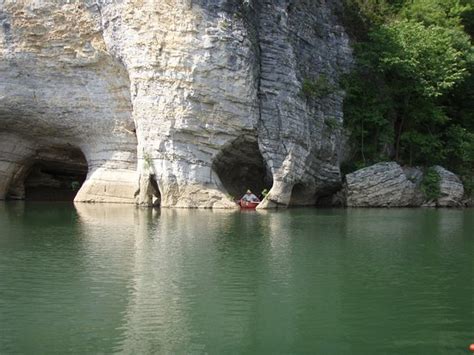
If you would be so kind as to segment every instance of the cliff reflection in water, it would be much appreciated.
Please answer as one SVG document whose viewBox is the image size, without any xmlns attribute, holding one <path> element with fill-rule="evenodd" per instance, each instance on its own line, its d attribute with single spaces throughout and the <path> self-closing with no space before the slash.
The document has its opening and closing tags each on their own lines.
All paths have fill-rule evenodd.
<svg viewBox="0 0 474 355">
<path fill-rule="evenodd" d="M 340 217 L 322 216 L 318 219 L 322 222 L 319 229 L 307 228 L 309 214 L 294 216 L 288 213 L 179 210 L 153 210 L 116 206 L 112 208 L 93 205 L 76 205 L 84 229 L 89 236 L 104 235 L 104 226 L 109 226 L 118 231 L 130 230 L 129 237 L 122 241 L 124 248 L 133 250 L 133 256 L 126 272 L 130 274 L 126 309 L 120 326 L 123 336 L 120 346 L 125 352 L 181 351 L 187 349 L 191 351 L 230 351 L 238 345 L 245 349 L 272 344 L 273 351 L 278 351 L 288 339 L 297 339 L 315 332 L 327 336 L 340 325 L 335 313 L 340 313 L 340 279 L 334 276 L 340 273 L 340 261 L 335 258 L 315 269 L 311 250 L 333 254 L 338 246 L 326 243 L 327 232 L 335 227 L 342 232 L 344 227 Z M 308 323 L 304 313 L 310 308 L 325 319 L 324 323 Z M 308 249 L 307 241 L 317 238 L 316 244 Z M 316 287 L 317 292 L 307 292 L 308 286 Z M 260 340 L 254 339 L 256 331 L 260 336 Z M 91 242 L 92 249 L 98 248 Z M 132 233 L 130 225 L 135 226 Z"/>
<path fill-rule="evenodd" d="M 374 353 L 395 353 L 446 352 L 465 347 L 474 332 L 472 321 L 474 285 L 472 255 L 474 251 L 474 210 L 329 210 L 299 209 L 276 212 L 259 212 L 147 209 L 126 205 L 7 203 L 0 206 L 0 353 L 46 353 L 53 349 L 63 353 L 73 348 L 75 352 L 174 353 Z"/>
<path fill-rule="evenodd" d="M 121 332 L 119 348 L 126 352 L 168 352 L 191 351 L 212 353 L 240 349 L 244 351 L 307 351 L 311 350 L 343 352 L 352 349 L 342 339 L 366 339 L 371 342 L 382 326 L 399 335 L 401 343 L 414 341 L 408 333 L 398 331 L 400 313 L 407 322 L 404 327 L 428 342 L 434 327 L 420 328 L 420 314 L 434 324 L 462 318 L 462 311 L 472 309 L 468 297 L 453 305 L 460 289 L 454 285 L 464 282 L 467 274 L 452 272 L 460 267 L 453 264 L 467 257 L 462 247 L 467 218 L 462 211 L 434 210 L 297 210 L 282 212 L 247 212 L 184 210 L 152 210 L 117 206 L 113 208 L 78 204 L 77 208 L 87 235 L 97 235 L 93 240 L 116 245 L 111 257 L 131 254 L 127 266 L 121 261 L 118 267 L 129 275 L 126 300 L 119 328 Z M 364 342 L 355 341 L 354 350 L 364 352 Z M 110 241 L 103 240 L 106 230 L 111 231 Z M 432 314 L 430 308 L 436 308 L 443 316 Z M 473 281 L 463 285 L 473 290 Z M 97 245 L 91 245 L 90 253 L 97 249 Z M 308 341 L 318 334 L 316 343 Z"/>
</svg>

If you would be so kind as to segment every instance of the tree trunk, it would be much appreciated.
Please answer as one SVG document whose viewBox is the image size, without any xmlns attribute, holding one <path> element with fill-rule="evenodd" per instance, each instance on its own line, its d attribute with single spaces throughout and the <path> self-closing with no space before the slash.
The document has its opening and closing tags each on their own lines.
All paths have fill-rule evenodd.
<svg viewBox="0 0 474 355">
<path fill-rule="evenodd" d="M 396 137 L 395 142 L 395 159 L 398 163 L 399 162 L 400 154 L 400 144 L 401 136 L 403 129 L 404 120 L 404 116 L 403 115 L 401 119 L 397 119 L 395 126 Z"/>
<path fill-rule="evenodd" d="M 361 154 L 363 161 L 364 166 L 366 165 L 366 161 L 364 151 L 364 123 L 362 119 L 361 126 Z"/>
</svg>

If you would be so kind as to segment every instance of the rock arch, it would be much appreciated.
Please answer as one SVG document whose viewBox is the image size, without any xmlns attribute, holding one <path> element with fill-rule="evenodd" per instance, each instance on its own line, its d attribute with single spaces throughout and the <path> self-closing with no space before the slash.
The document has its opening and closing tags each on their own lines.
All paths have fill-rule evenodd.
<svg viewBox="0 0 474 355">
<path fill-rule="evenodd" d="M 314 189 L 309 188 L 308 186 L 302 183 L 298 183 L 293 186 L 291 194 L 291 198 L 288 206 L 302 206 L 313 205 L 315 202 L 314 193 Z"/>
<path fill-rule="evenodd" d="M 239 198 L 248 189 L 252 190 L 256 195 L 260 195 L 261 191 L 265 188 L 269 190 L 273 183 L 271 174 L 269 174 L 258 144 L 257 137 L 250 135 L 241 135 L 223 148 L 214 158 L 212 164 L 212 169 L 218 176 L 222 184 L 223 189 L 235 199 Z"/>
<path fill-rule="evenodd" d="M 34 154 L 27 157 L 22 161 L 12 179 L 7 191 L 6 198 L 9 199 L 73 201 L 80 188 L 86 179 L 88 171 L 88 165 L 85 157 L 80 149 L 71 145 L 60 145 L 37 149 Z"/>
<path fill-rule="evenodd" d="M 137 204 L 142 206 L 157 207 L 161 207 L 161 193 L 156 173 L 152 172 L 147 173 L 143 173 L 140 177 L 139 188 L 136 193 L 137 199 Z"/>
</svg>

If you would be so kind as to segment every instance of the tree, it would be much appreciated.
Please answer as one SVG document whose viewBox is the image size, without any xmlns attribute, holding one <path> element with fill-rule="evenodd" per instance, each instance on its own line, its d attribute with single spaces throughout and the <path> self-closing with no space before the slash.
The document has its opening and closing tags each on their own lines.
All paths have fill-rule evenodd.
<svg viewBox="0 0 474 355">
<path fill-rule="evenodd" d="M 456 135 L 463 138 L 450 142 L 447 133 L 452 125 L 456 124 L 469 130 L 467 123 L 457 121 L 457 117 L 450 116 L 451 110 L 443 105 L 447 97 L 465 81 L 472 77 L 473 51 L 469 36 L 464 30 L 461 20 L 463 14 L 471 8 L 457 0 L 413 0 L 402 7 L 397 16 L 389 16 L 379 24 L 373 24 L 363 42 L 358 44 L 355 51 L 357 62 L 354 71 L 346 82 L 347 96 L 345 104 L 345 112 L 346 124 L 351 134 L 351 139 L 358 158 L 364 161 L 372 162 L 391 158 L 404 163 L 431 164 L 446 161 L 457 149 L 449 145 L 466 145 L 470 135 Z M 388 5 L 384 1 L 383 10 Z"/>
</svg>

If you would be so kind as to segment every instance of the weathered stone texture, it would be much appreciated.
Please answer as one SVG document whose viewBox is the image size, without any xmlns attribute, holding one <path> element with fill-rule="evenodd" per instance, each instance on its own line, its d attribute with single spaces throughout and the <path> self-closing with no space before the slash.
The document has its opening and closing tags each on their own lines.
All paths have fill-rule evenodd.
<svg viewBox="0 0 474 355">
<path fill-rule="evenodd" d="M 416 184 L 408 180 L 402 168 L 396 162 L 390 162 L 386 163 L 379 163 L 347 175 L 345 184 L 346 198 L 346 204 L 350 207 L 395 207 L 412 206 L 415 195 Z"/>
<path fill-rule="evenodd" d="M 351 55 L 347 37 L 334 15 L 338 2 L 302 1 L 266 0 L 260 2 L 259 14 L 260 18 L 258 30 L 261 50 L 261 79 L 260 84 L 261 106 L 261 118 L 259 128 L 259 138 L 263 155 L 273 176 L 274 185 L 261 207 L 272 207 L 278 205 L 287 205 L 291 202 L 299 205 L 314 204 L 319 196 L 338 188 L 340 183 L 340 173 L 338 165 L 342 123 L 342 100 L 343 96 L 338 85 L 339 75 L 349 67 Z M 316 82 L 328 80 L 333 90 L 319 97 L 309 97 L 302 91 L 303 81 Z M 293 191 L 294 186 L 304 186 L 303 192 L 294 197 Z"/>
<path fill-rule="evenodd" d="M 255 169 L 266 171 L 257 186 L 274 183 L 262 207 L 296 204 L 313 204 L 319 196 L 340 186 L 339 156 L 342 116 L 342 93 L 337 84 L 339 76 L 349 66 L 351 55 L 347 37 L 334 14 L 339 2 L 276 0 L 204 0 L 54 1 L 19 1 L 7 0 L 0 3 L 0 132 L 18 137 L 25 142 L 25 155 L 12 164 L 6 154 L 0 154 L 0 172 L 6 177 L 1 189 L 8 190 L 16 169 L 32 164 L 35 149 L 70 146 L 81 150 L 87 159 L 89 174 L 75 201 L 134 202 L 149 205 L 154 193 L 164 207 L 198 207 L 235 208 L 226 184 L 234 179 L 218 175 L 216 167 L 227 161 L 232 167 L 219 172 L 238 170 L 246 160 L 264 162 Z M 320 97 L 308 97 L 301 92 L 304 80 L 315 81 L 324 76 L 334 89 Z M 257 148 L 243 148 L 240 158 L 230 152 L 235 141 L 251 145 L 257 139 Z M 6 143 L 1 148 L 4 152 L 17 150 Z M 156 181 L 159 192 L 150 190 L 151 180 Z"/>
<path fill-rule="evenodd" d="M 16 176 L 21 175 L 24 168 L 22 162 L 29 156 L 33 154 L 33 150 L 34 148 L 30 141 L 24 140 L 17 136 L 12 134 L 2 133 L 0 131 L 0 200 L 6 197 L 11 185 L 13 184 Z"/>
<path fill-rule="evenodd" d="M 417 207 L 421 206 L 432 207 L 460 207 L 463 203 L 464 191 L 462 183 L 456 175 L 439 166 L 435 166 L 434 169 L 440 177 L 440 196 L 435 200 L 428 200 L 422 191 L 423 173 L 422 169 L 414 167 L 401 168 L 396 162 L 389 162 L 387 163 L 379 163 L 347 175 L 344 189 L 346 205 L 350 207 Z"/>
<path fill-rule="evenodd" d="M 128 75 L 124 67 L 107 52 L 103 39 L 99 12 L 87 8 L 82 2 L 18 1 L 4 1 L 0 6 L 0 131 L 17 137 L 24 147 L 30 147 L 29 151 L 16 161 L 17 169 L 8 168 L 10 183 L 19 168 L 28 169 L 36 159 L 39 150 L 57 147 L 80 149 L 86 157 L 89 169 L 87 180 L 76 199 L 80 201 L 98 201 L 133 202 L 136 179 L 135 167 L 136 139 L 132 131 L 134 126 L 131 116 Z M 0 154 L 0 167 L 9 164 L 7 155 Z M 2 145 L 8 145 L 8 141 L 3 141 Z"/>
<path fill-rule="evenodd" d="M 463 202 L 464 192 L 464 188 L 462 183 L 458 176 L 440 166 L 436 166 L 433 168 L 440 177 L 440 195 L 437 200 L 435 204 L 439 207 L 458 207 L 462 206 Z"/>
<path fill-rule="evenodd" d="M 130 75 L 133 116 L 136 124 L 138 141 L 138 156 L 142 163 L 144 158 L 150 159 L 161 194 L 162 207 L 215 207 L 235 207 L 221 187 L 220 179 L 211 168 L 213 158 L 224 145 L 254 130 L 258 121 L 257 82 L 255 70 L 257 58 L 242 18 L 238 18 L 226 10 L 226 4 L 177 1 L 156 1 L 152 2 L 134 2 L 103 6 L 102 11 L 105 40 L 111 52 L 124 63 Z M 148 170 L 139 163 L 139 174 L 148 174 Z M 232 9 L 239 12 L 239 6 Z"/>
</svg>

